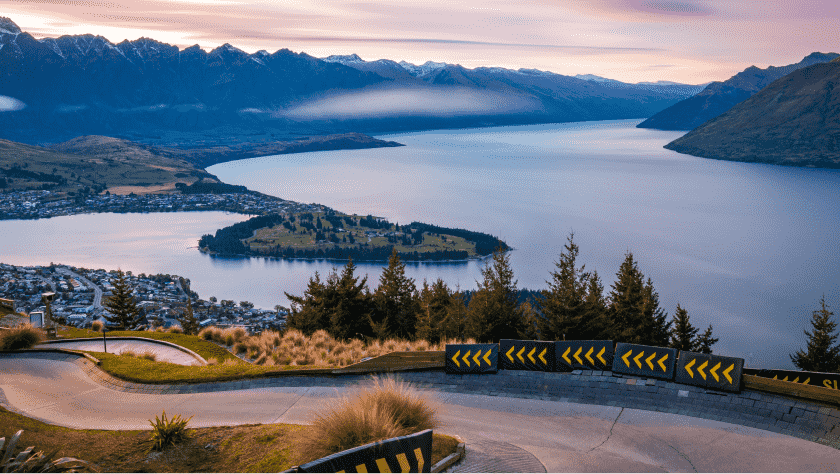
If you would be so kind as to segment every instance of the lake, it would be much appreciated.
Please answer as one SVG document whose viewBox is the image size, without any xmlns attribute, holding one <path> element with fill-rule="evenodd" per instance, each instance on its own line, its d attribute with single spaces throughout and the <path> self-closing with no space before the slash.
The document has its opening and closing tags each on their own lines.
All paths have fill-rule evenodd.
<svg viewBox="0 0 840 474">
<path fill-rule="evenodd" d="M 599 273 L 608 292 L 626 252 L 632 251 L 644 275 L 651 278 L 663 308 L 672 315 L 677 303 L 687 309 L 694 325 L 703 329 L 711 323 L 720 342 L 713 347 L 718 354 L 745 357 L 748 366 L 791 368 L 788 354 L 805 345 L 804 330 L 822 294 L 835 311 L 840 303 L 840 236 L 836 220 L 840 212 L 840 171 L 726 162 L 681 155 L 661 147 L 684 133 L 634 128 L 640 120 L 613 121 L 434 131 L 378 136 L 403 143 L 406 147 L 322 152 L 254 158 L 216 165 L 207 169 L 224 181 L 294 201 L 321 203 L 343 212 L 376 215 L 404 225 L 412 220 L 496 234 L 516 249 L 509 255 L 520 287 L 543 288 L 571 231 L 581 249 L 579 263 Z M 193 249 L 199 236 L 246 217 L 215 212 L 197 213 L 69 216 L 39 221 L 0 221 L 0 262 L 24 265 L 47 264 L 51 261 L 89 267 L 184 275 L 201 296 L 251 301 L 264 308 L 287 303 L 282 291 L 300 295 L 316 269 L 323 275 L 342 262 L 211 258 Z M 474 290 L 483 262 L 408 265 L 407 273 L 417 280 L 443 278 L 451 285 Z M 358 263 L 359 272 L 368 274 L 371 287 L 377 284 L 382 265 Z"/>
</svg>

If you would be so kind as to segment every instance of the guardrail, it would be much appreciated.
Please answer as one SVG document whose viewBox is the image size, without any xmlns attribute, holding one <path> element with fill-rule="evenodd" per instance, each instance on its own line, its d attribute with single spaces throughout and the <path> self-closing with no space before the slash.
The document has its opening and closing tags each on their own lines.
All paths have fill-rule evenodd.
<svg viewBox="0 0 840 474">
<path fill-rule="evenodd" d="M 352 374 L 414 370 L 436 368 L 443 368 L 445 363 L 444 351 L 436 351 L 414 352 L 404 351 L 402 352 L 393 352 L 338 369 L 332 371 L 333 374 Z"/>
</svg>

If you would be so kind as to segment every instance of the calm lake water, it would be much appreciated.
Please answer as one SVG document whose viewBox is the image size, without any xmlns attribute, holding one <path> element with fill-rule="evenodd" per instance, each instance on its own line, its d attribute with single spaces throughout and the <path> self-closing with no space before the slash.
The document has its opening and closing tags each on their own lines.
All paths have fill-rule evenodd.
<svg viewBox="0 0 840 474">
<path fill-rule="evenodd" d="M 224 181 L 300 202 L 318 202 L 343 212 L 378 215 L 403 224 L 415 221 L 481 231 L 500 236 L 516 249 L 510 257 L 520 287 L 543 288 L 570 231 L 581 248 L 580 263 L 600 274 L 608 292 L 626 252 L 632 251 L 643 273 L 652 279 L 664 309 L 672 314 L 678 302 L 687 309 L 695 326 L 713 325 L 717 337 L 716 354 L 744 357 L 752 367 L 792 367 L 787 355 L 806 344 L 803 332 L 822 293 L 835 310 L 840 307 L 840 236 L 836 219 L 840 212 L 840 172 L 708 160 L 667 151 L 661 147 L 683 133 L 634 128 L 638 120 L 422 132 L 382 136 L 408 146 L 397 148 L 322 152 L 255 158 L 217 165 L 208 169 Z M 137 272 L 179 274 L 189 278 L 201 296 L 251 301 L 264 308 L 287 303 L 282 291 L 300 295 L 315 270 L 325 274 L 342 263 L 256 259 L 219 259 L 202 255 L 193 248 L 199 236 L 247 217 L 214 212 L 198 213 L 70 216 L 39 221 L 0 221 L 0 262 L 24 265 L 59 263 L 107 269 L 119 267 Z M 474 290 L 483 262 L 408 265 L 408 274 L 419 281 L 441 277 L 451 285 Z M 376 286 L 382 266 L 359 263 L 359 269 Z"/>
</svg>

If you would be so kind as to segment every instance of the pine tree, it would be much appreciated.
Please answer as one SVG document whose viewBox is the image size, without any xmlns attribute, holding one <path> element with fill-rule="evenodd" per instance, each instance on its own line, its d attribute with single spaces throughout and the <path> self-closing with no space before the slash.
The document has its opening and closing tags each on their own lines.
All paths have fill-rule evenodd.
<svg viewBox="0 0 840 474">
<path fill-rule="evenodd" d="M 820 309 L 813 311 L 811 322 L 812 332 L 804 331 L 808 338 L 806 351 L 800 350 L 790 357 L 795 366 L 804 371 L 825 372 L 840 372 L 840 345 L 835 344 L 838 336 L 835 332 L 837 325 L 833 317 L 834 313 L 830 311 L 823 295 L 820 301 Z"/>
<path fill-rule="evenodd" d="M 464 294 L 457 286 L 456 290 L 452 292 L 447 310 L 446 319 L 441 323 L 442 339 L 444 341 L 451 339 L 463 340 L 466 334 L 467 320 L 467 309 Z"/>
<path fill-rule="evenodd" d="M 579 336 L 581 340 L 594 340 L 605 339 L 609 337 L 607 333 L 607 304 L 603 292 L 604 289 L 597 271 L 593 271 L 590 275 L 587 283 L 586 294 L 582 313 Z"/>
<path fill-rule="evenodd" d="M 638 333 L 641 322 L 642 308 L 644 304 L 644 293 L 643 276 L 637 267 L 632 254 L 628 252 L 618 271 L 616 280 L 613 284 L 610 296 L 610 305 L 608 309 L 608 329 L 610 338 L 616 342 L 641 343 Z"/>
<path fill-rule="evenodd" d="M 694 328 L 690 322 L 690 318 L 686 310 L 678 304 L 673 319 L 673 324 L 670 336 L 669 347 L 677 349 L 681 351 L 694 351 L 696 344 L 696 340 L 698 329 Z"/>
<path fill-rule="evenodd" d="M 698 337 L 693 350 L 694 352 L 698 352 L 706 354 L 711 354 L 712 350 L 711 346 L 715 344 L 720 339 L 712 337 L 712 325 L 710 324 L 706 331 Z"/>
<path fill-rule="evenodd" d="M 535 304 L 533 304 L 528 299 L 519 305 L 518 311 L 521 315 L 523 322 L 523 327 L 519 335 L 520 338 L 526 340 L 553 340 L 542 335 L 539 328 L 543 325 L 543 320 Z"/>
<path fill-rule="evenodd" d="M 660 308 L 659 304 L 658 293 L 654 290 L 651 279 L 649 277 L 643 289 L 643 300 L 642 321 L 641 330 L 637 336 L 641 344 L 663 347 L 667 347 L 670 333 L 671 323 L 668 319 L 668 314 Z"/>
<path fill-rule="evenodd" d="M 194 335 L 198 333 L 199 327 L 199 322 L 194 315 L 193 309 L 190 301 L 188 299 L 188 304 L 181 318 L 178 318 L 178 320 L 184 333 L 188 335 Z"/>
<path fill-rule="evenodd" d="M 303 296 L 296 296 L 285 293 L 286 297 L 290 300 L 290 312 L 287 318 L 287 326 L 291 329 L 296 329 L 309 336 L 318 329 L 326 329 L 330 326 L 329 317 L 324 311 L 324 301 L 325 285 L 321 280 L 319 274 L 316 270 L 314 277 L 311 277 Z"/>
<path fill-rule="evenodd" d="M 414 280 L 405 275 L 405 265 L 401 262 L 396 249 L 392 249 L 388 266 L 383 271 L 380 277 L 380 283 L 373 296 L 376 314 L 374 318 L 375 322 L 385 325 L 387 335 L 407 339 L 414 339 L 416 335 L 416 326 L 420 308 Z"/>
<path fill-rule="evenodd" d="M 120 329 L 125 330 L 132 329 L 140 323 L 140 314 L 135 300 L 132 294 L 132 290 L 125 278 L 125 274 L 118 268 L 116 279 L 110 280 L 114 288 L 112 295 L 103 302 L 103 306 L 110 312 L 112 316 L 104 316 L 107 321 L 118 325 Z"/>
<path fill-rule="evenodd" d="M 559 262 L 554 262 L 557 269 L 551 272 L 552 281 L 548 282 L 548 289 L 542 291 L 543 299 L 540 303 L 540 309 L 544 318 L 539 320 L 541 336 L 546 340 L 558 340 L 565 336 L 568 339 L 580 339 L 583 330 L 587 281 L 590 275 L 584 272 L 584 265 L 579 268 L 575 267 L 579 249 L 573 240 L 574 234 L 570 233 L 560 257 Z"/>
<path fill-rule="evenodd" d="M 442 279 L 438 278 L 430 287 L 424 279 L 420 295 L 421 312 L 418 318 L 416 331 L 418 339 L 426 340 L 432 343 L 437 343 L 444 337 L 445 327 L 449 314 L 449 309 L 451 301 L 451 291 Z"/>
<path fill-rule="evenodd" d="M 500 340 L 516 337 L 524 331 L 524 323 L 517 304 L 518 296 L 517 281 L 513 280 L 513 271 L 510 267 L 509 258 L 502 249 L 497 249 L 493 255 L 493 265 L 487 264 L 481 272 L 484 278 L 483 282 L 477 282 L 478 288 L 473 294 L 467 310 L 467 334 L 482 342 L 496 342 Z"/>
<path fill-rule="evenodd" d="M 340 277 L 336 280 L 334 306 L 326 310 L 330 313 L 330 333 L 337 339 L 345 340 L 372 335 L 372 331 L 369 322 L 371 312 L 373 308 L 371 295 L 367 287 L 367 277 L 360 278 L 355 276 L 355 266 L 350 258 L 344 268 Z"/>
</svg>

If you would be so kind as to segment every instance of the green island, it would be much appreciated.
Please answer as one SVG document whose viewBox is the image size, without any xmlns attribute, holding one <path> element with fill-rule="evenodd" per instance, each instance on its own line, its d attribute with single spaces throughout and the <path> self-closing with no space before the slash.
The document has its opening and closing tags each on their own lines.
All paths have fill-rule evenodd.
<svg viewBox="0 0 840 474">
<path fill-rule="evenodd" d="M 219 230 L 214 235 L 206 234 L 199 241 L 199 248 L 204 252 L 221 256 L 255 256 L 285 258 L 316 258 L 342 260 L 353 259 L 359 261 L 387 261 L 394 249 L 403 261 L 453 261 L 483 258 L 500 249 L 504 251 L 511 249 L 506 243 L 491 235 L 479 232 L 437 226 L 416 222 L 405 225 L 393 224 L 382 218 L 342 214 L 326 207 L 323 212 L 301 212 L 258 216 Z"/>
</svg>

